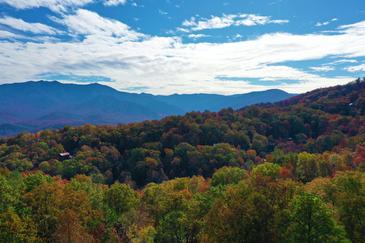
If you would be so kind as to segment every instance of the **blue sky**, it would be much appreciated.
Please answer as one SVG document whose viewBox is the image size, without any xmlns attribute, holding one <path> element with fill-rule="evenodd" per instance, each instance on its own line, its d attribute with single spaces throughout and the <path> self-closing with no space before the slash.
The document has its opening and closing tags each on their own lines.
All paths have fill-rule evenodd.
<svg viewBox="0 0 365 243">
<path fill-rule="evenodd" d="M 81 83 L 98 82 L 123 91 L 160 94 L 183 93 L 209 93 L 232 94 L 272 88 L 278 88 L 297 93 L 323 87 L 346 83 L 360 76 L 365 76 L 365 3 L 361 0 L 254 0 L 250 1 L 226 0 L 220 1 L 172 0 L 0 0 L 0 83 L 22 82 L 29 80 L 58 80 L 62 82 Z"/>
</svg>

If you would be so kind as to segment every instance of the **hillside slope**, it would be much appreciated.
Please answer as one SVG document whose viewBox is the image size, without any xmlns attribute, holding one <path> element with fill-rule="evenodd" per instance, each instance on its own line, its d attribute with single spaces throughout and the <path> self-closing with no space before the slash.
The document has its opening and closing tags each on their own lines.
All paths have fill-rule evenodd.
<svg viewBox="0 0 365 243">
<path fill-rule="evenodd" d="M 365 115 L 365 78 L 361 79 L 358 79 L 344 86 L 337 86 L 326 88 L 320 89 L 290 98 L 290 99 L 278 103 L 284 106 L 290 106 L 300 104 L 317 110 L 321 110 L 325 112 L 333 114 L 350 115 L 352 116 L 357 115 Z"/>
<path fill-rule="evenodd" d="M 363 106 L 359 105 L 365 93 L 365 82 L 354 82 L 347 85 L 313 91 L 276 104 L 267 104 L 255 105 L 236 111 L 232 109 L 225 109 L 218 112 L 192 112 L 182 116 L 170 116 L 158 121 L 148 121 L 116 126 L 95 126 L 67 127 L 54 131 L 46 131 L 35 134 L 23 134 L 16 137 L 0 140 L 0 165 L 11 169 L 28 170 L 40 169 L 44 172 L 69 178 L 77 174 L 95 175 L 109 182 L 117 181 L 128 182 L 141 186 L 151 182 L 160 182 L 170 178 L 198 175 L 209 177 L 217 169 L 226 165 L 250 168 L 256 164 L 274 157 L 285 164 L 292 175 L 297 176 L 296 153 L 306 152 L 321 154 L 328 157 L 328 153 L 339 153 L 346 161 L 340 168 L 358 168 L 365 160 L 365 134 L 365 118 L 362 114 Z M 352 108 L 344 114 L 342 109 L 334 110 L 323 104 L 334 104 L 341 100 Z M 328 165 L 323 173 L 332 174 L 336 169 L 336 165 Z M 58 154 L 67 151 L 72 157 L 60 158 Z M 311 176 L 306 175 L 302 180 L 312 180 Z M 319 164 L 308 171 L 318 170 Z M 355 105 L 348 103 L 353 101 Z"/>
</svg>

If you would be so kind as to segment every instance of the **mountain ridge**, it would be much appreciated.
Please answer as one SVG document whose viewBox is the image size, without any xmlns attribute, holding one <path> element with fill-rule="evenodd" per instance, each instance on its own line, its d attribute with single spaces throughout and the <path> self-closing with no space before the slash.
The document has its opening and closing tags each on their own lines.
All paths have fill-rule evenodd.
<svg viewBox="0 0 365 243">
<path fill-rule="evenodd" d="M 67 125 L 80 125 L 89 123 L 97 125 L 117 124 L 159 119 L 171 115 L 181 115 L 193 111 L 217 111 L 221 109 L 230 107 L 236 109 L 257 103 L 275 102 L 294 96 L 281 90 L 268 90 L 235 95 L 194 94 L 155 95 L 143 93 L 139 94 L 119 91 L 107 86 L 95 83 L 81 85 L 77 84 L 64 84 L 57 81 L 42 81 L 30 81 L 21 83 L 7 84 L 0 85 L 0 136 L 14 135 L 20 131 L 35 131 L 50 128 L 61 127 Z"/>
</svg>

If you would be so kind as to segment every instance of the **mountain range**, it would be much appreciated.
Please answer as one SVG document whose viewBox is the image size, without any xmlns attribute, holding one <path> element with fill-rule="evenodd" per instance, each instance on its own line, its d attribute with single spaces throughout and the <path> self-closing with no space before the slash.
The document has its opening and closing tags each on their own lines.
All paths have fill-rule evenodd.
<svg viewBox="0 0 365 243">
<path fill-rule="evenodd" d="M 191 111 L 217 111 L 223 108 L 229 108 L 238 109 L 252 104 L 274 102 L 280 101 L 295 96 L 281 90 L 273 89 L 265 91 L 226 96 L 213 94 L 174 94 L 169 96 L 120 92 L 110 87 L 95 83 L 86 85 L 66 84 L 55 81 L 29 81 L 29 82 L 0 85 L 0 136 L 12 135 L 25 131 L 35 131 L 50 128 L 58 128 L 66 125 L 99 124 L 116 124 L 158 119 L 171 115 L 181 115 Z"/>
</svg>

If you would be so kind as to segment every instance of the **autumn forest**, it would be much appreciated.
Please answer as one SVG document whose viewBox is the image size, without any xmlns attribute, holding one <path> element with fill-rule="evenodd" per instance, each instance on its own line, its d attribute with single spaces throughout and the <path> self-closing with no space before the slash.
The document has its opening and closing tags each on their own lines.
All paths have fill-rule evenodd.
<svg viewBox="0 0 365 243">
<path fill-rule="evenodd" d="M 306 242 L 310 243 L 335 242 L 365 242 L 365 80 L 359 79 L 346 85 L 315 90 L 280 102 L 254 105 L 239 110 L 225 109 L 218 112 L 191 112 L 181 116 L 171 116 L 158 120 L 114 126 L 102 126 L 86 125 L 78 127 L 67 126 L 57 130 L 46 130 L 35 133 L 24 133 L 14 136 L 0 139 L 0 242 L 131 242 L 136 243 L 169 242 L 173 243 L 220 242 Z"/>
</svg>

